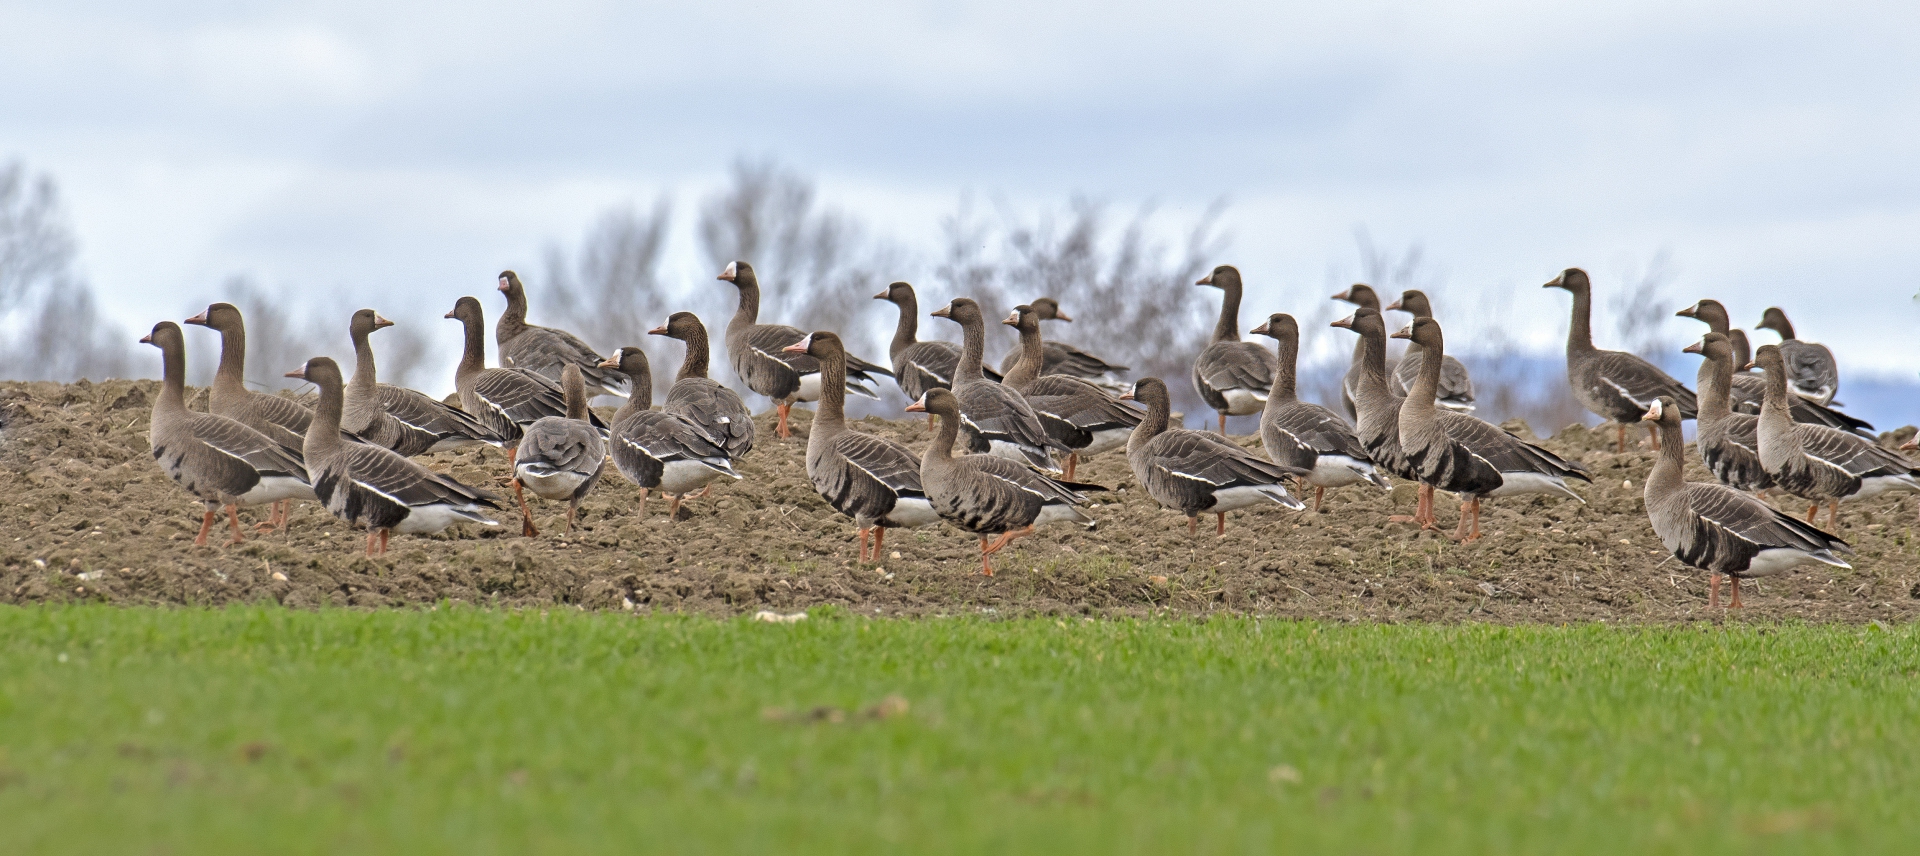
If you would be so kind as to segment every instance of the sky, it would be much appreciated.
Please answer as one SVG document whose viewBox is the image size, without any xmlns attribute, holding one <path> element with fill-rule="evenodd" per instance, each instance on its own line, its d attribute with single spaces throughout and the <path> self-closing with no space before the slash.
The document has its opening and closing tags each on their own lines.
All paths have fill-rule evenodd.
<svg viewBox="0 0 1920 856">
<path fill-rule="evenodd" d="M 1421 247 L 1442 321 L 1551 350 L 1565 333 L 1567 295 L 1537 287 L 1567 266 L 1586 267 L 1604 292 L 1666 253 L 1674 308 L 1711 295 L 1749 327 L 1769 304 L 1785 307 L 1804 338 L 1829 343 L 1846 371 L 1912 376 L 1920 274 L 1920 8 L 1908 3 L 1603 2 L 915 3 L 500 3 L 0 2 L 0 155 L 56 177 L 81 243 L 81 265 L 115 319 L 134 331 L 196 310 L 236 273 L 273 287 L 360 295 L 397 321 L 436 324 L 458 294 L 488 295 L 502 267 L 536 268 L 544 246 L 574 240 L 604 208 L 669 196 L 681 213 L 668 278 L 711 283 L 690 235 L 691 213 L 738 156 L 770 157 L 818 181 L 823 199 L 908 246 L 935 250 L 939 219 L 970 193 L 1037 210 L 1080 194 L 1128 206 L 1151 201 L 1174 222 L 1226 200 L 1227 257 L 1250 283 L 1246 314 L 1319 312 L 1331 282 L 1357 275 L 1356 230 L 1385 248 Z M 1691 342 L 1699 325 L 1673 318 L 1670 337 Z M 1211 292 L 1187 289 L 1169 300 L 1212 300 Z"/>
</svg>

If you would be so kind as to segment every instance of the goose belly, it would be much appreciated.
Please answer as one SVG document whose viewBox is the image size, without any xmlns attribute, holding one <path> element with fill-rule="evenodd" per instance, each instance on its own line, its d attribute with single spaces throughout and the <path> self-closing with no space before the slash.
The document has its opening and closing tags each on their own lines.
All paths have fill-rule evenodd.
<svg viewBox="0 0 1920 856">
<path fill-rule="evenodd" d="M 1317 458 L 1313 468 L 1306 478 L 1309 483 L 1319 487 L 1337 487 L 1369 482 L 1372 466 L 1344 455 L 1322 453 Z"/>
<path fill-rule="evenodd" d="M 589 474 L 565 470 L 555 470 L 524 464 L 516 467 L 515 476 L 526 489 L 541 497 L 551 500 L 568 499 L 589 478 Z"/>
<path fill-rule="evenodd" d="M 1502 484 L 1486 495 L 1490 497 L 1499 497 L 1544 494 L 1564 496 L 1580 499 L 1565 483 L 1563 478 L 1539 473 L 1525 472 L 1502 472 Z"/>
<path fill-rule="evenodd" d="M 410 508 L 409 514 L 392 528 L 392 532 L 400 534 L 434 534 L 459 523 L 477 523 L 494 527 L 497 523 L 479 515 L 476 509 L 467 509 L 440 503 Z"/>
<path fill-rule="evenodd" d="M 1033 526 L 1037 527 L 1056 522 L 1071 522 L 1082 525 L 1091 525 L 1094 521 L 1076 507 L 1062 503 L 1049 503 L 1042 506 L 1039 514 L 1033 522 Z"/>
<path fill-rule="evenodd" d="M 1859 491 L 1851 498 L 1864 499 L 1891 491 L 1920 492 L 1920 480 L 1911 475 L 1904 474 L 1888 476 L 1875 476 L 1863 479 Z"/>
<path fill-rule="evenodd" d="M 724 475 L 721 471 L 697 461 L 678 460 L 668 462 L 664 465 L 660 480 L 659 489 L 668 495 L 682 495 L 703 487 Z"/>
<path fill-rule="evenodd" d="M 1219 513 L 1245 508 L 1267 502 L 1277 503 L 1291 510 L 1300 510 L 1305 506 L 1278 486 L 1237 486 L 1216 491 L 1213 495 L 1216 503 L 1204 511 Z"/>
<path fill-rule="evenodd" d="M 819 400 L 821 396 L 821 375 L 817 372 L 801 375 L 798 389 L 794 396 L 794 400 L 799 401 L 814 402 Z"/>
<path fill-rule="evenodd" d="M 1133 432 L 1133 428 L 1111 428 L 1096 431 L 1092 433 L 1092 441 L 1084 448 L 1077 451 L 1082 458 L 1123 446 L 1127 443 Z"/>
<path fill-rule="evenodd" d="M 1052 472 L 1060 472 L 1059 468 L 1052 465 L 1050 454 L 1045 450 L 1027 446 L 1017 443 L 995 439 L 988 439 L 989 448 L 987 454 L 992 456 L 1010 460 L 1026 465 L 1032 466 L 1043 460 L 1048 462 L 1047 468 Z"/>
<path fill-rule="evenodd" d="M 939 523 L 941 519 L 929 501 L 923 497 L 900 497 L 894 507 L 881 521 L 886 526 L 902 528 L 915 528 Z"/>
<path fill-rule="evenodd" d="M 1226 414 L 1231 415 L 1247 415 L 1263 410 L 1268 397 L 1266 392 L 1243 388 L 1234 388 L 1218 391 L 1220 395 L 1227 403 Z"/>
<path fill-rule="evenodd" d="M 270 476 L 262 478 L 252 489 L 237 498 L 239 504 L 245 506 L 257 505 L 286 499 L 305 500 L 313 500 L 317 498 L 313 488 L 305 482 L 288 476 Z"/>
<path fill-rule="evenodd" d="M 1738 572 L 1737 576 L 1746 577 L 1769 576 L 1783 573 L 1801 565 L 1818 564 L 1827 564 L 1806 551 L 1790 548 L 1770 548 L 1761 551 L 1752 558 L 1746 570 Z M 1842 561 L 1837 567 L 1850 567 Z"/>
</svg>

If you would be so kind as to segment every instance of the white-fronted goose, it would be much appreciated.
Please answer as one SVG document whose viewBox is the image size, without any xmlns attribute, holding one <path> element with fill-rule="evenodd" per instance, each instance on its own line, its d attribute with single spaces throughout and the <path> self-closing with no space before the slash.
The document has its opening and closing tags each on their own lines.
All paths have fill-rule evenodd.
<svg viewBox="0 0 1920 856">
<path fill-rule="evenodd" d="M 949 342 L 933 340 L 917 341 L 918 307 L 916 292 L 908 282 L 896 281 L 873 298 L 892 302 L 898 309 L 899 316 L 894 336 L 888 349 L 896 384 L 910 401 L 917 401 L 929 388 L 952 388 L 953 376 L 961 355 L 960 347 Z M 983 368 L 983 374 L 991 380 L 1002 381 L 1002 373 Z"/>
<path fill-rule="evenodd" d="M 1464 364 L 1449 354 L 1444 360 L 1436 402 L 1440 407 L 1457 412 L 1470 412 L 1475 410 L 1473 388 L 1470 376 Z M 1395 368 L 1393 380 L 1403 396 L 1419 374 L 1422 353 L 1417 345 L 1409 347 Z M 1403 292 L 1402 297 L 1384 308 L 1388 311 L 1402 311 L 1412 314 L 1416 318 L 1434 318 L 1429 299 L 1422 290 L 1412 289 Z"/>
<path fill-rule="evenodd" d="M 347 442 L 339 430 L 344 398 L 343 379 L 337 364 L 329 358 L 315 357 L 285 376 L 304 379 L 319 387 L 319 400 L 305 439 L 305 450 L 313 475 L 313 489 L 319 501 L 340 520 L 368 530 L 366 555 L 385 554 L 391 533 L 432 534 L 458 523 L 497 524 L 483 515 L 482 508 L 497 508 L 498 497 L 433 471 L 386 448 L 367 443 Z"/>
<path fill-rule="evenodd" d="M 686 345 L 682 364 L 664 402 L 663 410 L 681 417 L 701 428 L 725 450 L 731 460 L 736 462 L 752 449 L 755 437 L 755 428 L 750 412 L 739 395 L 732 390 L 709 378 L 710 344 L 705 326 L 692 312 L 676 312 L 670 316 L 666 324 L 648 331 L 653 335 L 661 335 L 680 340 Z"/>
<path fill-rule="evenodd" d="M 1661 452 L 1645 482 L 1644 499 L 1651 526 L 1665 547 L 1686 566 L 1709 571 L 1711 607 L 1718 607 L 1719 575 L 1733 577 L 1732 607 L 1740 608 L 1739 581 L 1743 578 L 1778 574 L 1803 564 L 1819 563 L 1842 568 L 1851 567 L 1834 554 L 1853 552 L 1844 541 L 1776 510 L 1752 496 L 1723 485 L 1684 482 L 1684 445 L 1680 416 L 1671 399 L 1657 399 L 1643 418 L 1666 435 Z"/>
<path fill-rule="evenodd" d="M 1751 374 L 1744 367 L 1751 363 L 1751 350 L 1748 339 L 1744 331 L 1738 328 L 1730 328 L 1726 332 L 1732 351 L 1736 375 L 1745 374 Z M 1757 415 L 1757 403 L 1753 412 Z"/>
<path fill-rule="evenodd" d="M 1385 355 L 1388 334 L 1381 312 L 1361 305 L 1347 318 L 1334 321 L 1330 326 L 1349 329 L 1359 335 L 1361 345 L 1357 350 L 1362 371 L 1356 379 L 1355 400 L 1357 412 L 1355 434 L 1376 469 L 1410 481 L 1419 482 L 1419 473 L 1408 461 L 1399 439 L 1399 410 L 1404 397 L 1394 395 L 1389 385 Z M 1396 516 L 1389 519 L 1398 522 L 1425 520 L 1427 492 L 1421 491 L 1422 504 L 1415 516 Z"/>
<path fill-rule="evenodd" d="M 1792 422 L 1788 411 L 1789 383 L 1786 363 L 1778 345 L 1765 345 L 1756 350 L 1754 364 L 1763 371 L 1767 385 L 1758 425 L 1758 451 L 1762 466 L 1780 489 L 1813 502 L 1806 516 L 1811 523 L 1822 501 L 1829 505 L 1828 529 L 1836 528 L 1839 502 L 1846 499 L 1867 498 L 1890 490 L 1920 491 L 1920 471 L 1912 461 L 1865 438 L 1823 426 Z"/>
<path fill-rule="evenodd" d="M 959 323 L 963 331 L 962 357 L 957 365 L 952 389 L 961 405 L 960 427 L 965 432 L 968 452 L 990 454 L 1022 462 L 1050 473 L 1062 472 L 1052 459 L 1051 449 L 1067 450 L 1049 436 L 1042 422 L 1022 395 L 1012 387 L 986 380 L 982 370 L 985 330 L 981 309 L 975 301 L 962 297 L 930 314 Z"/>
<path fill-rule="evenodd" d="M 739 293 L 739 305 L 727 328 L 725 340 L 730 363 L 737 376 L 753 391 L 773 399 L 778 409 L 777 436 L 782 439 L 790 438 L 789 413 L 794 401 L 819 401 L 819 366 L 813 358 L 804 355 L 784 353 L 785 347 L 806 337 L 804 332 L 791 326 L 758 323 L 760 291 L 754 271 L 745 261 L 730 262 L 717 279 L 733 283 Z M 889 370 L 849 355 L 847 391 L 877 400 L 879 396 L 871 386 L 877 376 L 892 376 Z"/>
<path fill-rule="evenodd" d="M 1699 370 L 1696 385 L 1699 409 L 1697 417 L 1697 447 L 1704 464 L 1720 483 L 1739 489 L 1757 493 L 1771 488 L 1774 483 L 1759 460 L 1757 433 L 1758 416 L 1733 412 L 1730 393 L 1734 379 L 1731 347 L 1725 335 L 1710 331 L 1701 341 L 1686 347 L 1683 352 L 1703 355 L 1704 359 Z"/>
<path fill-rule="evenodd" d="M 1350 419 L 1358 421 L 1358 393 L 1363 370 L 1364 351 L 1367 347 L 1367 340 L 1363 337 L 1356 342 L 1350 365 L 1343 376 L 1341 385 L 1342 405 Z M 1376 292 L 1368 284 L 1357 283 L 1333 295 L 1332 299 L 1349 303 L 1358 308 L 1368 309 L 1379 315 L 1383 312 L 1382 304 Z M 1387 360 L 1383 365 L 1389 388 L 1396 397 L 1404 397 L 1404 387 L 1392 382 L 1397 368 L 1397 361 Z M 1382 313 L 1382 341 L 1387 337 L 1384 318 Z"/>
<path fill-rule="evenodd" d="M 1731 367 L 1730 406 L 1735 413 L 1758 415 L 1764 397 L 1765 381 L 1761 376 L 1741 371 L 1751 360 L 1744 332 L 1730 327 L 1730 318 L 1723 305 L 1716 300 L 1702 299 L 1692 306 L 1679 310 L 1675 315 L 1692 318 L 1706 324 L 1712 332 L 1723 334 L 1728 339 Z M 1807 398 L 1797 396 L 1790 402 L 1790 414 L 1795 422 L 1825 425 L 1871 438 L 1873 425 Z"/>
<path fill-rule="evenodd" d="M 1266 322 L 1253 328 L 1250 332 L 1276 339 L 1277 370 L 1261 420 L 1260 430 L 1263 446 L 1271 461 L 1308 471 L 1303 481 L 1314 486 L 1314 511 L 1320 511 L 1325 488 L 1372 482 L 1382 488 L 1390 488 L 1386 475 L 1375 468 L 1353 428 L 1325 407 L 1299 400 L 1296 391 L 1297 353 L 1300 335 L 1295 318 L 1283 313 L 1273 313 Z"/>
<path fill-rule="evenodd" d="M 1049 437 L 1070 451 L 1065 466 L 1065 479 L 1074 480 L 1078 460 L 1125 444 L 1142 417 L 1139 411 L 1122 403 L 1099 386 L 1083 378 L 1057 374 L 1039 375 L 1040 368 L 1045 362 L 1045 351 L 1039 328 L 1039 314 L 1033 306 L 1021 305 L 1003 322 L 1016 328 L 1020 335 L 1022 358 L 1014 364 L 1003 382 L 1021 394 L 1040 419 Z"/>
<path fill-rule="evenodd" d="M 444 317 L 460 320 L 464 329 L 464 351 L 456 372 L 456 385 L 463 409 L 496 436 L 511 460 L 515 457 L 526 426 L 543 417 L 566 415 L 566 405 L 563 392 L 558 385 L 533 371 L 513 368 L 488 368 L 485 364 L 484 323 L 483 311 L 477 299 L 467 296 L 458 299 L 454 308 Z M 605 424 L 589 412 L 590 421 L 597 429 L 606 430 Z"/>
<path fill-rule="evenodd" d="M 805 461 L 808 477 L 821 497 L 838 512 L 855 520 L 860 561 L 882 562 L 885 529 L 920 527 L 940 522 L 922 486 L 919 461 L 905 446 L 879 436 L 848 430 L 844 412 L 845 349 L 837 334 L 818 330 L 786 350 L 811 356 L 821 363 L 822 395 L 808 438 Z"/>
<path fill-rule="evenodd" d="M 1233 266 L 1221 265 L 1197 281 L 1197 285 L 1215 287 L 1223 291 L 1221 312 L 1210 342 L 1193 364 L 1193 383 L 1201 398 L 1217 412 L 1220 435 L 1225 436 L 1225 420 L 1228 415 L 1244 415 L 1259 412 L 1264 406 L 1275 368 L 1273 355 L 1259 345 L 1240 341 L 1238 315 L 1242 294 L 1241 274 Z"/>
<path fill-rule="evenodd" d="M 184 323 L 213 329 L 221 335 L 221 355 L 210 394 L 209 411 L 239 422 L 268 437 L 297 460 L 301 459 L 304 436 L 313 413 L 302 404 L 275 394 L 249 390 L 245 384 L 246 335 L 243 316 L 237 308 L 227 303 L 214 303 L 205 312 L 186 319 Z M 283 500 L 273 506 L 269 519 L 261 528 L 285 526 L 291 500 Z"/>
<path fill-rule="evenodd" d="M 244 541 L 237 519 L 237 507 L 316 497 L 301 461 L 265 435 L 231 418 L 188 410 L 184 401 L 185 347 L 181 329 L 171 322 L 160 322 L 140 342 L 160 348 L 163 356 L 163 387 L 151 414 L 150 441 L 153 457 L 168 477 L 205 505 L 204 520 L 194 543 L 204 547 L 218 510 L 225 506 L 233 533 L 230 545 Z"/>
<path fill-rule="evenodd" d="M 925 412 L 940 418 L 936 435 L 920 461 L 921 482 L 932 507 L 943 520 L 980 538 L 983 574 L 993 576 L 989 557 L 1016 538 L 1032 533 L 1037 526 L 1060 521 L 1076 523 L 1091 529 L 1098 523 L 1078 508 L 1086 499 L 1076 490 L 1101 489 L 1096 486 L 1059 482 L 1021 463 L 989 455 L 953 455 L 962 419 L 960 399 L 950 390 L 935 388 L 906 408 L 910 412 Z"/>
<path fill-rule="evenodd" d="M 1306 475 L 1309 470 L 1261 459 L 1223 437 L 1170 426 L 1170 397 L 1164 382 L 1157 378 L 1142 378 L 1122 398 L 1142 402 L 1148 412 L 1128 442 L 1128 460 L 1134 475 L 1150 496 L 1163 507 L 1178 511 L 1189 517 L 1189 534 L 1195 533 L 1199 513 L 1215 512 L 1217 519 L 1216 535 L 1224 535 L 1225 513 L 1271 501 L 1295 512 L 1306 506 L 1287 493 L 1283 483 L 1287 478 Z"/>
<path fill-rule="evenodd" d="M 394 324 L 369 308 L 354 312 L 349 328 L 355 350 L 355 370 L 346 387 L 342 422 L 345 429 L 364 440 L 408 457 L 484 443 L 499 444 L 499 438 L 471 415 L 417 391 L 377 382 L 376 365 L 369 338 L 372 332 Z"/>
<path fill-rule="evenodd" d="M 1594 346 L 1591 334 L 1591 282 L 1585 271 L 1570 267 L 1543 287 L 1565 289 L 1574 296 L 1566 351 L 1568 378 L 1576 398 L 1585 408 L 1617 424 L 1617 450 L 1624 452 L 1627 425 L 1637 423 L 1655 398 L 1666 396 L 1674 399 L 1683 418 L 1694 419 L 1697 409 L 1695 394 L 1679 382 L 1640 357 L 1624 352 L 1600 350 Z M 1660 433 L 1650 429 L 1651 442 L 1657 447 Z"/>
<path fill-rule="evenodd" d="M 1772 330 L 1783 339 L 1778 345 L 1787 371 L 1790 390 L 1796 395 L 1823 405 L 1831 405 L 1839 384 L 1837 361 L 1826 346 L 1797 339 L 1792 325 L 1783 311 L 1777 307 L 1769 307 L 1763 314 L 1763 318 L 1756 328 Z"/>
<path fill-rule="evenodd" d="M 598 481 L 608 454 L 601 433 L 588 422 L 587 394 L 582 375 L 576 366 L 569 364 L 562 368 L 561 384 L 567 410 L 565 416 L 544 416 L 525 428 L 515 460 L 514 490 L 523 518 L 523 536 L 537 537 L 538 533 L 524 498 L 524 487 L 544 499 L 568 502 L 567 532 L 571 532 L 580 502 Z"/>
<path fill-rule="evenodd" d="M 496 323 L 496 340 L 502 367 L 526 369 L 558 384 L 563 366 L 574 365 L 580 368 L 590 395 L 625 395 L 624 376 L 598 368 L 603 358 L 592 348 L 569 331 L 527 324 L 528 304 L 522 282 L 514 271 L 508 269 L 498 276 L 498 289 L 506 296 L 507 306 Z"/>
<path fill-rule="evenodd" d="M 1421 483 L 1429 489 L 1455 492 L 1465 504 L 1454 539 L 1471 542 L 1481 537 L 1479 523 L 1482 501 L 1488 498 L 1534 494 L 1559 495 L 1585 502 L 1565 484 L 1568 478 L 1592 482 L 1583 468 L 1473 416 L 1439 409 L 1435 401 L 1445 348 L 1440 323 L 1431 318 L 1418 318 L 1394 337 L 1411 339 L 1424 350 L 1422 371 L 1400 408 L 1400 442 L 1410 464 L 1418 471 Z M 1423 526 L 1432 526 L 1431 498 Z"/>
<path fill-rule="evenodd" d="M 1061 375 L 1082 379 L 1103 387 L 1119 384 L 1117 376 L 1129 370 L 1128 366 L 1113 364 L 1069 344 L 1048 340 L 1044 344 L 1043 362 L 1038 371 L 1040 376 Z M 1073 319 L 1063 312 L 1054 298 L 1042 297 L 1029 304 L 1040 321 L 1056 320 L 1072 324 Z M 1023 349 L 1017 346 L 1003 358 L 1000 370 L 1003 375 L 1010 372 L 1023 357 Z"/>
<path fill-rule="evenodd" d="M 649 362 L 641 349 L 629 346 L 620 349 L 601 366 L 622 371 L 631 380 L 629 400 L 614 414 L 609 442 L 613 462 L 622 475 L 641 489 L 641 511 L 644 515 L 649 491 L 659 489 L 669 497 L 670 518 L 676 517 L 683 497 L 692 491 L 703 489 L 721 477 L 740 479 L 725 449 L 702 429 L 677 415 L 651 409 L 652 382 Z"/>
</svg>

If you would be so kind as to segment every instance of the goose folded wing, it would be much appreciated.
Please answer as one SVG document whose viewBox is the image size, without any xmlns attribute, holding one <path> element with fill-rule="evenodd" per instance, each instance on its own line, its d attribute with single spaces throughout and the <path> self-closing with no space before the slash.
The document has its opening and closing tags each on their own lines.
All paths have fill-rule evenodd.
<svg viewBox="0 0 1920 856">
<path fill-rule="evenodd" d="M 502 439 L 471 416 L 463 411 L 411 389 L 380 384 L 377 389 L 379 407 L 409 429 L 425 432 L 438 437 L 461 436 L 489 442 L 498 442 Z"/>
<path fill-rule="evenodd" d="M 1085 497 L 1059 482 L 1031 468 L 1007 459 L 988 456 L 968 456 L 969 461 L 975 463 L 986 477 L 978 481 L 981 485 L 1003 494 L 1005 500 L 1010 504 L 1021 496 L 1037 497 L 1042 503 L 1062 503 L 1077 506 L 1085 501 Z"/>
<path fill-rule="evenodd" d="M 1097 377 L 1109 373 L 1119 373 L 1129 371 L 1129 366 L 1113 364 L 1071 345 L 1063 343 L 1048 343 L 1045 347 L 1045 366 L 1048 371 L 1082 377 Z"/>
<path fill-rule="evenodd" d="M 617 371 L 600 368 L 603 357 L 578 337 L 568 331 L 530 325 L 521 334 L 502 344 L 500 352 L 503 364 L 534 372 L 550 380 L 557 380 L 565 366 L 573 365 L 579 368 L 587 385 L 623 393 L 629 384 L 626 375 Z"/>
<path fill-rule="evenodd" d="M 538 430 L 526 436 L 533 441 L 531 454 L 522 453 L 516 461 L 520 463 L 543 463 L 559 471 L 591 473 L 600 467 L 605 455 L 605 448 L 596 432 L 584 423 L 571 420 L 538 423 Z"/>
<path fill-rule="evenodd" d="M 848 463 L 852 469 L 898 496 L 924 496 L 918 461 L 908 450 L 898 444 L 870 434 L 848 431 L 835 438 L 834 448 Z"/>
<path fill-rule="evenodd" d="M 1547 449 L 1528 442 L 1488 422 L 1462 414 L 1439 412 L 1437 416 L 1446 435 L 1502 473 L 1534 472 L 1559 477 L 1569 477 L 1591 482 L 1591 477 L 1583 465 L 1565 460 Z"/>
<path fill-rule="evenodd" d="M 1462 362 L 1450 356 L 1443 356 L 1442 373 L 1439 385 L 1439 398 L 1448 401 L 1470 402 L 1474 400 L 1473 388 L 1469 372 Z"/>
<path fill-rule="evenodd" d="M 1753 545 L 1758 549 L 1783 548 L 1804 550 L 1810 552 L 1853 552 L 1846 542 L 1782 512 L 1747 494 L 1718 484 L 1689 483 L 1686 487 L 1688 503 L 1703 525 Z"/>
<path fill-rule="evenodd" d="M 996 384 L 972 384 L 961 394 L 962 410 L 960 417 L 961 423 L 981 436 L 1037 448 L 1044 448 L 1056 445 L 1047 435 L 1037 415 L 1018 393 L 1007 387 Z"/>
<path fill-rule="evenodd" d="M 258 418 L 284 428 L 297 435 L 304 435 L 313 415 L 311 409 L 293 400 L 278 395 L 263 393 L 255 393 L 249 405 L 254 415 Z"/>
<path fill-rule="evenodd" d="M 209 466 L 221 471 L 221 481 L 228 482 L 237 479 L 248 482 L 243 473 L 249 469 L 260 477 L 293 477 L 304 481 L 308 479 L 308 473 L 301 459 L 294 453 L 265 435 L 237 421 L 205 414 L 195 414 L 196 418 L 192 424 L 193 435 L 218 455 L 209 459 Z"/>
<path fill-rule="evenodd" d="M 1323 407 L 1304 403 L 1286 412 L 1286 418 L 1277 425 L 1282 431 L 1321 454 L 1337 454 L 1361 461 L 1369 460 L 1368 454 L 1351 426 Z"/>
<path fill-rule="evenodd" d="M 651 459 L 665 463 L 675 461 L 697 461 L 729 475 L 736 475 L 725 450 L 696 426 L 677 416 L 660 411 L 639 411 L 618 425 L 615 432 L 614 442 L 621 443 Z"/>
<path fill-rule="evenodd" d="M 1694 392 L 1644 359 L 1624 352 L 1607 351 L 1599 354 L 1594 366 L 1594 380 L 1605 392 L 1625 398 L 1644 410 L 1661 396 L 1674 398 L 1685 418 L 1693 418 L 1698 409 Z"/>
<path fill-rule="evenodd" d="M 1182 432 L 1177 434 L 1163 434 L 1153 447 L 1153 465 L 1174 477 L 1208 484 L 1217 489 L 1238 486 L 1257 486 L 1277 484 L 1287 476 L 1304 475 L 1307 470 L 1264 460 L 1253 456 L 1237 446 L 1198 432 Z"/>
<path fill-rule="evenodd" d="M 486 491 L 466 485 L 435 472 L 413 461 L 378 447 L 360 445 L 346 447 L 348 474 L 354 483 L 409 507 L 419 507 L 437 504 L 457 506 L 475 505 L 497 507 L 501 497 Z"/>
<path fill-rule="evenodd" d="M 1270 388 L 1273 374 L 1277 369 L 1277 356 L 1249 342 L 1222 342 L 1209 346 L 1195 369 L 1207 387 L 1215 390 L 1238 389 L 1255 389 L 1264 391 Z"/>
<path fill-rule="evenodd" d="M 1894 452 L 1856 435 L 1827 427 L 1810 425 L 1795 425 L 1804 452 L 1809 458 L 1844 471 L 1851 476 L 1859 478 L 1911 475 L 1916 475 L 1915 464 Z"/>
<path fill-rule="evenodd" d="M 1832 386 L 1837 380 L 1837 365 L 1830 350 L 1823 345 L 1795 340 L 1789 343 L 1782 343 L 1780 350 L 1789 376 L 1804 386 Z"/>
</svg>

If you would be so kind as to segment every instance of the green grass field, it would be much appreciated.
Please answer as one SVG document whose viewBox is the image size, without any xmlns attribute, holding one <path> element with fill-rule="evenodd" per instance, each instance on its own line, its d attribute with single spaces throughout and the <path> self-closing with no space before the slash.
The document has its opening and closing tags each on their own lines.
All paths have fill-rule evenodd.
<svg viewBox="0 0 1920 856">
<path fill-rule="evenodd" d="M 195 610 L 0 608 L 0 853 L 435 852 L 1274 852 L 1906 852 L 1920 839 L 1920 631 L 1792 626 L 1666 629 L 1343 626 L 1263 621 L 869 620 L 828 613 L 796 625 L 567 612 Z"/>
</svg>

